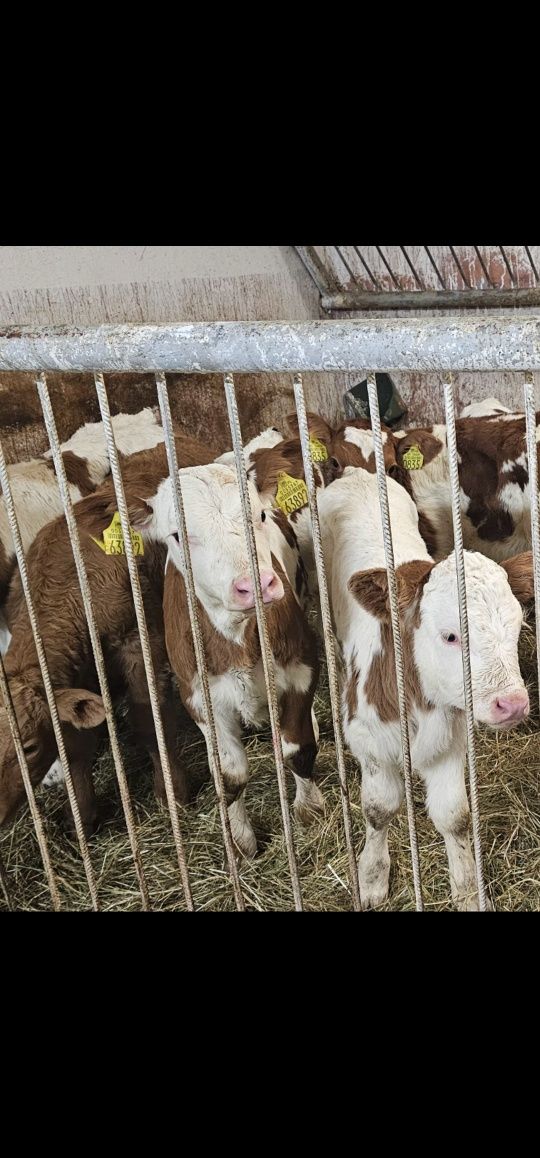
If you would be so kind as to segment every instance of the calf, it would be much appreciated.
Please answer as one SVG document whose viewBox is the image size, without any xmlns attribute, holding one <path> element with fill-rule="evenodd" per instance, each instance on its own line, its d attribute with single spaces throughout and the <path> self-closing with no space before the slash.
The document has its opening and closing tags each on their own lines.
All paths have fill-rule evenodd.
<svg viewBox="0 0 540 1158">
<path fill-rule="evenodd" d="M 48 451 L 42 458 L 10 465 L 8 472 L 25 553 L 40 529 L 63 511 L 62 503 L 52 460 L 52 452 Z M 61 446 L 72 501 L 77 501 L 93 492 L 109 473 L 110 467 L 102 423 L 87 423 Z M 119 454 L 126 456 L 163 443 L 163 431 L 157 420 L 156 413 L 149 407 L 137 414 L 120 414 L 113 417 L 112 423 Z M 0 607 L 4 601 L 15 564 L 15 554 L 4 501 L 0 501 Z M 5 640 L 2 651 L 8 648 Z"/>
<path fill-rule="evenodd" d="M 59 517 L 39 531 L 26 557 L 29 579 L 84 827 L 89 836 L 98 820 L 92 777 L 92 762 L 99 739 L 99 728 L 105 717 L 97 680 L 86 619 L 65 517 Z M 164 800 L 165 791 L 150 707 L 143 660 L 125 556 L 106 555 L 98 544 L 117 507 L 112 479 L 108 480 L 93 494 L 76 504 L 75 512 L 90 585 L 97 627 L 102 642 L 113 699 L 129 695 L 131 721 L 136 739 L 147 748 L 153 763 L 156 794 Z M 12 582 L 6 608 L 13 639 L 4 663 L 33 785 L 42 780 L 56 754 L 56 744 L 18 573 Z M 184 777 L 174 757 L 175 715 L 172 699 L 172 678 L 165 647 L 162 606 L 165 547 L 149 541 L 138 562 L 153 659 L 177 798 L 182 802 L 186 797 Z M 167 461 L 163 445 L 131 457 L 122 472 L 132 522 L 144 509 L 144 495 L 152 495 L 167 472 Z M 25 795 L 5 710 L 0 707 L 0 824 L 10 817 Z M 212 459 L 212 453 L 192 440 L 180 437 L 176 439 L 178 460 L 186 466 Z"/>
<path fill-rule="evenodd" d="M 255 599 L 243 529 L 241 505 L 235 471 L 225 464 L 180 471 L 202 632 L 204 640 L 217 736 L 233 837 L 240 852 L 249 857 L 256 853 L 256 838 L 245 808 L 244 792 L 249 776 L 249 765 L 242 739 L 243 724 L 259 727 L 269 718 L 255 609 Z M 317 643 L 300 605 L 298 574 L 302 563 L 290 528 L 280 511 L 265 511 L 253 484 L 249 485 L 262 590 L 275 669 L 284 758 L 296 781 L 295 812 L 302 822 L 323 811 L 323 799 L 312 777 L 319 736 L 312 704 L 318 677 Z M 139 523 L 145 535 L 167 544 L 169 551 L 165 579 L 164 614 L 168 656 L 179 683 L 183 704 L 206 737 L 207 731 L 201 688 L 195 660 L 183 574 L 184 568 L 174 511 L 171 484 L 167 479 L 150 502 L 148 516 Z"/>
<path fill-rule="evenodd" d="M 320 498 L 321 524 L 333 617 L 343 663 L 342 714 L 345 739 L 362 768 L 362 799 L 367 839 L 358 863 L 363 908 L 380 905 L 388 895 L 389 872 L 388 825 L 403 803 L 402 754 L 393 644 L 377 482 L 364 470 L 350 468 Z M 453 899 L 459 910 L 477 910 L 478 904 L 474 861 L 469 840 L 469 809 L 465 786 L 466 730 L 455 556 L 434 564 L 420 535 L 416 507 L 404 489 L 391 479 L 387 480 L 400 610 L 412 765 L 425 785 L 429 815 L 446 842 Z M 474 712 L 476 721 L 495 727 L 513 727 L 529 713 L 529 700 L 519 669 L 517 645 L 522 621 L 522 609 L 511 588 L 525 601 L 533 594 L 531 554 L 499 565 L 477 553 L 465 552 Z M 362 536 L 357 533 L 359 507 L 362 511 Z"/>
<path fill-rule="evenodd" d="M 510 413 L 509 409 L 503 406 L 497 398 L 490 397 L 480 402 L 469 404 L 461 411 L 460 418 L 471 417 L 502 415 Z"/>
</svg>

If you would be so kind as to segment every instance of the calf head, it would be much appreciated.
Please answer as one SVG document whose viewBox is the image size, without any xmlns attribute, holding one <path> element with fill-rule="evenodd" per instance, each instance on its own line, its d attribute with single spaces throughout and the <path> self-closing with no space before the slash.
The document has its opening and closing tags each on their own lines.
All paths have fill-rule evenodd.
<svg viewBox="0 0 540 1158">
<path fill-rule="evenodd" d="M 195 584 L 198 597 L 216 626 L 222 627 L 227 616 L 243 616 L 255 608 L 255 596 L 250 571 L 248 548 L 245 541 L 240 494 L 235 471 L 226 465 L 213 463 L 202 467 L 179 470 Z M 145 515 L 134 520 L 134 525 L 140 527 L 150 537 L 167 544 L 171 563 L 184 573 L 184 563 L 175 513 L 171 479 L 161 482 L 155 497 L 149 501 Z M 284 597 L 283 583 L 275 571 L 267 534 L 266 513 L 254 486 L 250 482 L 249 489 L 261 585 L 264 603 L 274 602 Z"/>
<path fill-rule="evenodd" d="M 518 641 L 523 618 L 520 602 L 527 603 L 533 594 L 532 558 L 530 553 L 511 559 L 500 565 L 478 553 L 465 551 L 465 566 L 474 716 L 477 722 L 497 727 L 512 727 L 529 714 L 529 699 L 519 668 Z M 400 610 L 408 626 L 413 628 L 414 659 L 423 694 L 428 702 L 434 705 L 464 709 L 464 698 L 460 624 L 455 557 L 451 556 L 437 564 L 426 561 L 416 561 L 401 565 L 396 572 Z M 349 582 L 350 591 L 362 605 L 383 621 L 390 619 L 386 570 L 378 569 L 355 573 Z"/>
<path fill-rule="evenodd" d="M 40 784 L 58 754 L 52 723 L 44 692 L 14 678 L 10 683 L 10 691 L 32 785 Z M 0 707 L 0 825 L 10 817 L 26 797 L 20 768 L 5 709 Z M 105 711 L 101 697 L 90 691 L 77 688 L 62 688 L 55 691 L 55 698 L 66 741 L 69 741 L 69 728 L 77 730 L 98 727 L 105 719 Z"/>
</svg>

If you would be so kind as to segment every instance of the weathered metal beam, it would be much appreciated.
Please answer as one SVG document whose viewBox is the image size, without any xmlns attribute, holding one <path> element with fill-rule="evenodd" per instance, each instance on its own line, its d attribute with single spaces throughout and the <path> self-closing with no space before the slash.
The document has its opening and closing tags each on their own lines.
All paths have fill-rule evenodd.
<svg viewBox="0 0 540 1158">
<path fill-rule="evenodd" d="M 324 263 L 314 246 L 295 246 L 296 251 L 300 257 L 305 267 L 310 275 L 321 295 L 338 292 L 340 288 L 340 284 L 338 279 L 331 267 Z"/>
<path fill-rule="evenodd" d="M 368 371 L 447 371 L 540 370 L 540 317 L 515 314 L 439 317 L 366 318 L 350 321 L 329 320 L 295 323 L 270 322 L 157 325 L 105 325 L 93 328 L 11 328 L 0 331 L 0 371 L 16 371 L 189 372 L 212 373 L 235 372 Z"/>
<path fill-rule="evenodd" d="M 377 292 L 355 290 L 323 295 L 321 301 L 322 309 L 328 312 L 337 311 L 368 310 L 374 311 L 385 310 L 462 309 L 490 309 L 540 307 L 540 287 L 501 290 L 495 289 L 469 289 L 461 291 L 419 291 L 405 292 L 401 291 Z"/>
</svg>

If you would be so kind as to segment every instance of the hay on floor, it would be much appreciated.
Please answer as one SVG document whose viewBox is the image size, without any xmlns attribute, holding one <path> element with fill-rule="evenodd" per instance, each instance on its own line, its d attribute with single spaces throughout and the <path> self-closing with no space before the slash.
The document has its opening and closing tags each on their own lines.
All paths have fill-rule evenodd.
<svg viewBox="0 0 540 1158">
<path fill-rule="evenodd" d="M 540 910 L 540 747 L 535 640 L 531 627 L 525 627 L 521 639 L 522 670 L 531 694 L 531 718 L 515 732 L 477 732 L 477 756 L 485 868 L 489 894 L 497 911 Z M 307 911 L 351 911 L 351 899 L 347 881 L 348 868 L 327 688 L 322 680 L 315 707 L 321 730 L 318 766 L 327 815 L 306 830 L 294 825 L 304 905 Z M 267 733 L 249 736 L 248 753 L 253 776 L 245 799 L 259 842 L 259 856 L 241 867 L 241 879 L 247 907 L 255 911 L 290 911 L 293 906 L 270 737 Z M 180 740 L 180 752 L 199 791 L 191 805 L 180 813 L 196 909 L 211 911 L 231 911 L 235 908 L 225 867 L 220 824 L 213 788 L 206 777 L 206 748 L 198 730 L 189 724 Z M 152 790 L 150 768 L 145 756 L 133 750 L 121 712 L 120 725 L 145 870 L 154 910 L 184 910 L 168 813 L 157 806 Z M 96 784 L 106 814 L 103 827 L 89 845 L 103 911 L 138 911 L 141 906 L 110 753 L 105 749 L 96 766 Z M 31 819 L 26 808 L 11 827 L 0 833 L 0 850 L 8 875 L 13 907 L 23 911 L 50 910 L 50 899 Z M 63 787 L 38 792 L 38 802 L 45 818 L 50 850 L 65 910 L 90 909 L 86 879 L 78 850 L 62 831 Z M 444 843 L 425 813 L 421 788 L 414 790 L 425 904 L 428 911 L 452 909 Z M 392 868 L 387 912 L 415 909 L 406 817 L 402 813 L 390 828 Z M 356 849 L 361 850 L 363 835 L 359 775 L 353 757 L 347 758 Z M 7 907 L 0 890 L 0 910 Z"/>
</svg>

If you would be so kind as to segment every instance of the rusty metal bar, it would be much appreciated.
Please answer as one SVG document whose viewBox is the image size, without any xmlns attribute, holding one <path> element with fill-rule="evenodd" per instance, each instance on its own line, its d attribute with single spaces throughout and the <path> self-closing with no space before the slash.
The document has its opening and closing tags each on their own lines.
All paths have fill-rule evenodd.
<svg viewBox="0 0 540 1158">
<path fill-rule="evenodd" d="M 114 711 L 106 671 L 102 647 L 94 612 L 90 585 L 81 547 L 78 528 L 70 492 L 45 374 L 41 373 L 37 380 L 37 387 L 59 487 L 80 587 L 101 694 L 105 710 L 111 748 L 129 840 L 144 911 L 151 909 L 147 885 L 144 873 L 127 780 L 114 718 Z"/>
<path fill-rule="evenodd" d="M 400 723 L 404 780 L 416 907 L 417 911 L 423 911 L 422 886 L 412 786 L 412 764 L 411 760 L 403 653 L 390 513 L 380 414 L 375 374 L 368 374 L 368 394 L 374 445 L 384 548 L 388 579 L 388 590 L 391 615 Z"/>
<path fill-rule="evenodd" d="M 539 277 L 529 246 L 525 245 L 524 248 L 527 254 L 528 259 L 534 274 L 537 285 L 539 281 Z"/>
<path fill-rule="evenodd" d="M 432 266 L 436 274 L 441 286 L 443 290 L 447 290 L 446 284 L 432 255 L 430 250 L 428 246 L 424 246 L 425 251 Z"/>
<path fill-rule="evenodd" d="M 105 371 L 170 371 L 206 373 L 224 373 L 231 365 L 239 372 L 363 371 L 367 364 L 377 371 L 407 370 L 418 371 L 540 370 L 540 317 L 515 314 L 439 317 L 364 318 L 352 320 L 322 320 L 296 323 L 269 322 L 156 325 L 114 325 L 83 329 L 73 328 L 0 330 L 0 370 L 89 370 L 103 363 Z M 537 294 L 538 290 L 515 290 L 512 295 Z M 421 292 L 410 295 L 418 302 Z M 394 310 L 398 298 L 392 293 Z M 476 291 L 485 296 L 493 291 Z M 367 294 L 372 303 L 376 295 Z"/>
<path fill-rule="evenodd" d="M 381 292 L 381 286 L 379 282 L 368 265 L 366 259 L 361 251 L 359 246 L 353 246 L 366 272 L 371 280 L 377 291 Z"/>
<path fill-rule="evenodd" d="M 516 284 L 516 279 L 511 268 L 507 255 L 503 246 L 499 246 L 500 251 L 506 266 L 509 275 L 513 286 Z"/>
<path fill-rule="evenodd" d="M 96 884 L 86 839 L 84 832 L 63 737 L 59 716 L 32 595 L 30 589 L 25 555 L 2 444 L 0 440 L 0 485 L 5 502 L 31 628 L 59 755 L 60 760 L 66 783 L 66 787 L 89 889 L 92 905 L 96 912 L 99 908 Z"/>
<path fill-rule="evenodd" d="M 245 907 L 227 807 L 209 680 L 208 669 L 198 611 L 198 605 L 186 524 L 185 511 L 179 472 L 166 378 L 164 373 L 159 373 L 155 376 L 172 489 L 174 507 L 185 571 L 184 579 L 196 661 L 207 723 L 205 733 L 209 764 L 214 781 L 223 833 L 225 849 L 237 911 L 245 911 Z"/>
<path fill-rule="evenodd" d="M 528 375 L 524 387 L 524 395 L 526 426 L 526 436 L 528 463 L 531 529 L 531 543 L 533 558 L 536 638 L 537 644 L 538 686 L 540 693 L 540 526 L 537 453 L 538 453 L 535 395 L 532 374 Z"/>
<path fill-rule="evenodd" d="M 345 267 L 347 271 L 352 279 L 356 287 L 357 283 L 358 285 L 356 277 L 345 255 L 342 251 L 343 247 L 335 245 L 334 248 L 339 258 Z"/>
<path fill-rule="evenodd" d="M 411 271 L 420 290 L 425 292 L 425 286 L 422 281 L 418 274 L 412 261 L 407 251 L 405 246 L 400 246 L 400 249 Z"/>
<path fill-rule="evenodd" d="M 401 292 L 402 288 L 399 282 L 394 274 L 392 269 L 388 261 L 382 251 L 380 246 L 376 246 L 376 248 L 382 261 L 384 264 L 395 286 L 397 291 Z"/>
<path fill-rule="evenodd" d="M 184 895 L 188 910 L 193 912 L 194 908 L 182 836 L 180 828 L 169 759 L 163 727 L 154 668 L 138 570 L 131 538 L 128 510 L 112 423 L 107 393 L 102 372 L 95 372 L 95 383 L 106 439 L 107 449 L 119 512 L 139 634 L 143 656 L 150 701 L 174 840 Z"/>
<path fill-rule="evenodd" d="M 483 868 L 483 858 L 480 828 L 478 786 L 474 729 L 474 718 L 469 633 L 467 607 L 465 567 L 463 545 L 461 503 L 455 418 L 454 386 L 450 377 L 444 381 L 444 393 L 451 494 L 455 552 L 460 620 L 467 737 L 467 745 L 472 824 L 480 911 L 487 911 L 487 902 Z"/>
<path fill-rule="evenodd" d="M 240 492 L 245 536 L 248 549 L 252 582 L 254 586 L 257 621 L 269 712 L 285 839 L 295 907 L 298 912 L 303 910 L 302 897 L 292 830 L 292 826 L 287 796 L 286 772 L 284 763 L 275 680 L 275 665 L 270 643 L 261 587 L 259 567 L 253 526 L 250 496 L 233 375 L 226 373 L 224 381 L 228 412 Z"/>
<path fill-rule="evenodd" d="M 466 278 L 460 262 L 455 251 L 453 246 L 450 244 L 449 248 L 452 255 L 453 259 L 464 282 L 468 290 L 472 289 L 470 281 Z"/>
<path fill-rule="evenodd" d="M 311 452 L 309 430 L 302 379 L 300 375 L 294 377 L 294 391 L 305 476 L 308 492 L 314 553 L 317 572 L 325 651 L 326 655 L 338 772 L 340 784 L 345 836 L 349 862 L 350 887 L 355 911 L 361 911 L 361 901 L 358 876 L 358 867 L 354 847 L 349 789 L 345 761 L 338 673 L 336 659 L 335 644 L 317 500 L 317 496 Z"/>
<path fill-rule="evenodd" d="M 480 264 L 487 281 L 490 287 L 494 288 L 488 269 L 483 259 L 478 246 L 474 246 L 475 251 Z"/>
<path fill-rule="evenodd" d="M 340 288 L 340 284 L 337 278 L 331 269 L 326 266 L 324 262 L 318 254 L 315 246 L 294 246 L 297 252 L 320 293 L 323 294 L 336 291 Z"/>
<path fill-rule="evenodd" d="M 540 306 L 540 289 L 533 287 L 510 289 L 475 289 L 444 291 L 433 290 L 421 291 L 390 291 L 378 294 L 362 290 L 343 291 L 337 294 L 323 297 L 321 303 L 323 309 L 330 312 L 334 311 L 371 310 L 426 310 L 443 309 L 448 310 L 477 309 L 532 308 Z"/>
<path fill-rule="evenodd" d="M 43 865 L 45 872 L 54 910 L 58 911 L 61 907 L 61 902 L 55 875 L 53 870 L 41 816 L 38 810 L 21 737 L 2 658 L 0 657 L 0 692 L 7 717 L 34 826 Z M 9 892 L 5 883 L 7 896 L 9 904 Z"/>
</svg>

